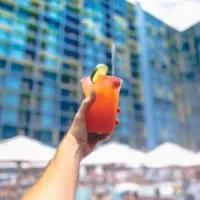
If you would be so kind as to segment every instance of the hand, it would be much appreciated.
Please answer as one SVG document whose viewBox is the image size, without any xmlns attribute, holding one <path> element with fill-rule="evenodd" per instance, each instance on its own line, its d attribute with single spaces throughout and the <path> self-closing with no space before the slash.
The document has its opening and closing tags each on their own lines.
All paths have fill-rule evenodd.
<svg viewBox="0 0 200 200">
<path fill-rule="evenodd" d="M 103 134 L 89 133 L 87 132 L 86 119 L 86 115 L 93 103 L 95 99 L 97 93 L 93 92 L 88 97 L 84 99 L 75 117 L 71 127 L 68 133 L 69 138 L 71 135 L 76 140 L 78 144 L 82 146 L 83 148 L 84 157 L 88 155 L 94 148 L 98 142 L 108 139 L 110 136 L 110 134 Z M 119 121 L 117 119 L 116 121 L 116 125 L 119 125 Z M 120 108 L 119 107 L 117 111 L 118 113 L 120 112 Z"/>
</svg>

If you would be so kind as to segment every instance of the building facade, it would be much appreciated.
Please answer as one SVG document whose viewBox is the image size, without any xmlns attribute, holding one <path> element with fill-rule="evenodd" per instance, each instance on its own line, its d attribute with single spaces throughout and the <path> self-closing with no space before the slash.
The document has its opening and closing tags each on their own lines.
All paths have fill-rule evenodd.
<svg viewBox="0 0 200 200">
<path fill-rule="evenodd" d="M 79 59 L 79 46 L 77 45 L 79 36 L 79 28 L 75 29 L 70 27 L 78 27 L 76 19 L 69 23 L 67 13 L 71 13 L 76 16 L 79 15 L 79 8 L 68 2 L 63 5 L 54 1 L 24 1 L 18 0 L 16 1 L 1 1 L 0 4 L 0 90 L 0 138 L 6 138 L 21 134 L 34 137 L 50 144 L 57 144 L 59 140 L 64 134 L 78 107 L 78 103 L 80 99 L 80 91 L 79 82 L 81 73 Z M 71 43 L 75 44 L 72 48 Z"/>
<path fill-rule="evenodd" d="M 200 51 L 199 48 L 200 28 L 200 24 L 197 24 L 180 33 L 173 30 L 169 30 L 169 35 L 174 35 L 174 38 L 171 38 L 170 46 L 170 50 L 172 61 L 173 68 L 179 68 L 173 73 L 176 81 L 174 93 L 176 100 L 177 119 L 179 123 L 179 142 L 183 145 L 195 150 L 199 148 L 200 144 L 199 142 L 200 126 L 199 122 L 200 116 L 200 105 L 199 101 L 200 95 L 199 89 L 200 79 L 200 68 L 199 55 Z"/>
<path fill-rule="evenodd" d="M 144 98 L 144 102 L 143 102 L 145 122 L 146 134 L 146 148 L 151 149 L 163 142 L 168 141 L 177 142 L 178 130 L 177 132 L 176 110 L 176 106 L 173 92 L 173 88 L 175 83 L 173 78 L 171 72 L 172 67 L 170 63 L 170 58 L 168 44 L 167 29 L 168 27 L 163 23 L 148 13 L 143 11 L 140 6 L 137 7 L 138 15 L 138 19 L 139 41 L 140 50 L 141 70 L 141 80 L 143 84 Z"/>
<path fill-rule="evenodd" d="M 127 23 L 127 6 L 126 1 L 117 0 L 114 4 L 112 0 L 107 1 L 103 0 L 97 1 L 93 0 L 89 1 L 54 1 L 20 0 L 14 1 L 4 0 L 0 2 L 0 138 L 6 138 L 21 134 L 36 138 L 44 142 L 56 145 L 63 136 L 70 125 L 80 102 L 82 96 L 80 84 L 81 76 L 90 75 L 95 66 L 100 63 L 105 63 L 111 68 L 111 47 L 113 43 L 116 45 L 116 75 L 121 76 L 124 81 L 120 102 L 123 112 L 120 116 L 121 125 L 117 130 L 115 136 L 116 140 L 127 143 L 131 143 L 130 136 L 133 135 L 132 100 L 131 87 L 129 57 L 128 48 L 125 42 L 128 36 L 127 32 L 128 28 Z"/>
<path fill-rule="evenodd" d="M 122 109 L 120 116 L 120 125 L 116 130 L 113 139 L 133 146 L 140 149 L 151 149 L 163 142 L 168 141 L 176 142 L 194 149 L 200 144 L 199 138 L 200 105 L 198 101 L 200 94 L 198 86 L 200 81 L 200 28 L 198 24 L 182 32 L 170 27 L 160 20 L 142 9 L 141 5 L 130 3 L 124 0 L 64 0 L 59 1 L 53 0 L 49 1 L 27 0 L 1 0 L 0 5 L 0 138 L 6 138 L 21 134 L 36 138 L 46 143 L 57 145 L 69 127 L 82 98 L 80 82 L 81 77 L 90 75 L 96 65 L 100 63 L 108 64 L 111 74 L 112 45 L 116 45 L 115 68 L 115 74 L 123 79 L 123 84 L 120 99 L 120 105 Z"/>
</svg>

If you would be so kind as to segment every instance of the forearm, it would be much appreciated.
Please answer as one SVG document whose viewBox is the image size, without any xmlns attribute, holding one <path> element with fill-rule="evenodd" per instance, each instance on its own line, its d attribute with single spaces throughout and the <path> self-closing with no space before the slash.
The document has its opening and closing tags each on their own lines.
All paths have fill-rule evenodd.
<svg viewBox="0 0 200 200">
<path fill-rule="evenodd" d="M 74 200 L 74 198 L 78 176 L 79 167 L 83 152 L 81 146 L 74 140 L 73 136 L 67 135 L 63 140 L 59 146 L 58 150 L 57 150 L 56 154 L 43 174 L 36 184 L 32 187 L 22 199 L 23 200 L 53 200 L 57 199 L 62 200 Z"/>
</svg>

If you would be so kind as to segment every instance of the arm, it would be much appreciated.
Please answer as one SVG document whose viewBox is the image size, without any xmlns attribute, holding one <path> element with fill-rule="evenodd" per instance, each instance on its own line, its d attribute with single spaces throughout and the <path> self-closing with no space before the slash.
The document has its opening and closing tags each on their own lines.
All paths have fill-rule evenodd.
<svg viewBox="0 0 200 200">
<path fill-rule="evenodd" d="M 23 196 L 21 200 L 57 200 L 55 199 L 64 200 L 75 200 L 75 193 L 78 177 L 79 168 L 81 160 L 92 151 L 97 143 L 105 139 L 104 135 L 96 135 L 94 138 L 94 134 L 87 134 L 86 122 L 85 118 L 87 113 L 95 99 L 95 93 L 91 93 L 91 95 L 84 100 L 81 105 L 75 117 L 71 127 L 66 135 L 61 142 L 58 148 L 54 157 L 49 164 L 38 181 L 33 185 L 27 193 Z M 119 123 L 117 120 L 116 122 L 117 126 Z M 117 112 L 120 112 L 119 108 Z"/>
<path fill-rule="evenodd" d="M 89 97 L 84 100 L 77 114 L 76 115 L 72 125 L 68 133 L 64 138 L 60 144 L 58 148 L 54 157 L 49 164 L 43 174 L 40 178 L 35 184 L 22 198 L 22 200 L 53 200 L 57 199 L 62 200 L 75 200 L 75 191 L 78 177 L 78 173 L 81 159 L 91 151 L 94 147 L 96 143 L 92 145 L 88 145 L 87 137 L 87 133 L 85 119 L 86 114 L 93 102 L 95 98 L 95 94 L 92 93 Z"/>
<path fill-rule="evenodd" d="M 66 200 L 66 196 L 70 200 L 74 200 L 76 185 L 78 177 L 79 166 L 80 162 L 83 157 L 83 150 L 82 148 L 73 137 L 68 135 L 64 138 L 59 147 L 54 157 L 46 169 L 43 174 L 33 187 L 26 193 L 22 200 L 53 200 L 57 199 L 62 200 Z"/>
</svg>

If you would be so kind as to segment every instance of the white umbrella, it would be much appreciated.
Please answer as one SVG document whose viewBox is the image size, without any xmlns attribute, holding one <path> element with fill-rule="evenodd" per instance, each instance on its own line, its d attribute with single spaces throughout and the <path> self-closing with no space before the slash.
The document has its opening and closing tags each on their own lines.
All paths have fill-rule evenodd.
<svg viewBox="0 0 200 200">
<path fill-rule="evenodd" d="M 137 150 L 135 150 L 131 148 L 127 145 L 122 144 L 114 142 L 111 142 L 111 143 L 104 145 L 100 147 L 92 153 L 85 159 L 83 160 L 82 164 L 87 165 L 100 165 L 115 164 L 119 164 L 134 167 L 136 168 L 140 166 L 142 161 L 143 153 Z"/>
<path fill-rule="evenodd" d="M 181 147 L 175 144 L 168 142 L 159 146 L 153 150 L 146 154 L 146 155 L 144 158 L 143 164 L 148 167 L 153 168 L 159 168 L 173 166 L 183 166 L 187 163 L 192 161 L 194 157 L 194 152 L 191 151 Z"/>
<path fill-rule="evenodd" d="M 18 136 L 13 138 L 4 140 L 0 143 L 0 162 L 41 162 L 39 163 L 47 162 L 52 158 L 55 152 L 55 149 L 36 140 L 28 137 L 22 136 Z"/>
<path fill-rule="evenodd" d="M 119 183 L 121 184 L 117 184 L 115 187 L 115 191 L 119 193 L 130 192 L 139 192 L 140 190 L 140 186 L 138 184 L 130 183 Z"/>
<path fill-rule="evenodd" d="M 195 154 L 190 160 L 184 160 L 184 162 L 182 164 L 183 167 L 189 167 L 200 166 L 200 153 Z"/>
</svg>

